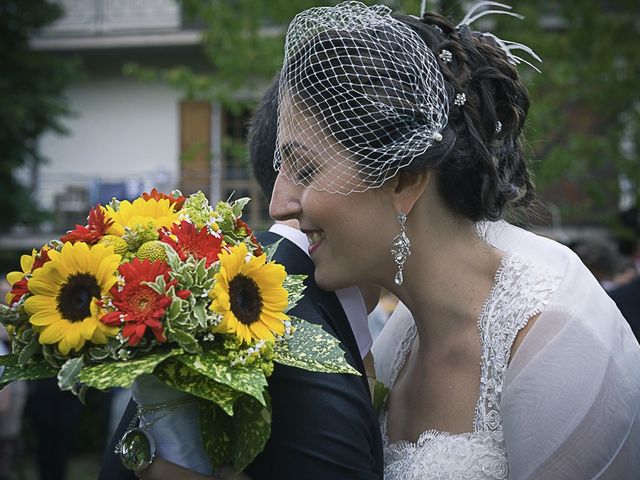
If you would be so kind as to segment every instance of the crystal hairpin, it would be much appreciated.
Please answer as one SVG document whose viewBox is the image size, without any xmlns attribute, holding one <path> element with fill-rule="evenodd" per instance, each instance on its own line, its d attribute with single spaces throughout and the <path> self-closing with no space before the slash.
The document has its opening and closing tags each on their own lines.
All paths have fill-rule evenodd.
<svg viewBox="0 0 640 480">
<path fill-rule="evenodd" d="M 466 102 L 466 97 L 465 93 L 457 93 L 455 96 L 453 104 L 461 108 Z"/>
<path fill-rule="evenodd" d="M 450 63 L 452 61 L 453 57 L 452 53 L 448 50 L 444 49 L 442 49 L 439 55 L 438 55 L 440 59 L 446 63 Z"/>
<path fill-rule="evenodd" d="M 497 120 L 495 128 L 495 133 L 497 134 L 501 132 L 502 130 L 503 125 L 502 124 L 499 120 L 498 122 Z"/>
<path fill-rule="evenodd" d="M 522 20 L 525 16 L 509 11 L 512 7 L 508 5 L 492 1 L 481 1 L 472 7 L 462 20 L 456 27 L 459 28 L 466 25 L 468 27 L 477 20 L 487 15 L 496 14 L 502 14 L 511 16 Z M 511 52 L 518 50 L 523 51 L 531 56 L 538 62 L 542 63 L 541 58 L 529 47 L 520 43 L 503 40 L 491 33 L 485 32 L 481 32 L 482 37 L 488 37 L 494 40 L 498 46 L 505 54 L 509 62 L 514 65 L 518 65 L 521 63 L 525 63 L 535 70 L 540 73 L 539 69 L 531 63 L 521 57 Z M 479 12 L 483 7 L 499 7 L 496 9 L 490 9 Z"/>
</svg>

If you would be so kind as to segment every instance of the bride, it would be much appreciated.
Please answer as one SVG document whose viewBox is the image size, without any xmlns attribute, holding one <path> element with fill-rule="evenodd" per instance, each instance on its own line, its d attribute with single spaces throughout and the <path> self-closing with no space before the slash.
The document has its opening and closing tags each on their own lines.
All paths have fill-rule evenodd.
<svg viewBox="0 0 640 480">
<path fill-rule="evenodd" d="M 545 479 L 636 478 L 640 471 L 640 348 L 623 317 L 579 260 L 565 247 L 500 221 L 511 206 L 526 206 L 534 196 L 520 138 L 529 106 L 528 93 L 513 64 L 525 60 L 515 55 L 517 49 L 533 53 L 523 46 L 470 30 L 473 12 L 457 27 L 438 14 L 425 14 L 422 19 L 390 15 L 386 7 L 367 7 L 354 1 L 333 7 L 311 9 L 297 16 L 288 29 L 280 88 L 276 166 L 280 171 L 269 210 L 276 220 L 297 219 L 310 240 L 317 284 L 327 290 L 374 282 L 393 292 L 403 303 L 373 346 L 379 378 L 391 388 L 382 418 L 386 479 L 457 478 L 541 478 Z"/>
<path fill-rule="evenodd" d="M 521 140 L 529 104 L 528 93 L 513 64 L 525 61 L 514 53 L 528 48 L 471 30 L 469 25 L 482 14 L 470 13 L 457 28 L 441 15 L 427 13 L 421 18 L 391 16 L 388 9 L 348 1 L 335 7 L 310 9 L 297 16 L 289 27 L 280 84 L 276 165 L 279 171 L 269 212 L 277 220 L 297 219 L 309 239 L 317 284 L 328 291 L 366 283 L 381 284 L 403 301 L 373 346 L 378 376 L 391 389 L 381 416 L 387 479 L 592 479 L 636 479 L 640 470 L 640 348 L 620 312 L 573 253 L 555 242 L 524 231 L 501 220 L 512 206 L 527 206 L 534 195 Z"/>
</svg>

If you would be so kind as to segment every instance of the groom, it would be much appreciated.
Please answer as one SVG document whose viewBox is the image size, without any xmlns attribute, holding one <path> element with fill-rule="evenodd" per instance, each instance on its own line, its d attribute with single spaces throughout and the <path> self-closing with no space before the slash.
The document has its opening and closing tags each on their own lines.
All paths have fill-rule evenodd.
<svg viewBox="0 0 640 480">
<path fill-rule="evenodd" d="M 363 301 L 354 290 L 340 291 L 338 295 L 320 290 L 314 282 L 314 266 L 306 251 L 306 237 L 292 225 L 276 224 L 269 231 L 257 236 L 262 244 L 282 240 L 273 259 L 284 265 L 288 274 L 307 274 L 305 296 L 290 314 L 318 324 L 341 341 L 348 360 L 362 375 L 316 373 L 276 364 L 268 386 L 273 411 L 271 436 L 263 450 L 245 472 L 253 480 L 284 480 L 304 477 L 310 480 L 338 480 L 381 479 L 383 475 L 382 447 L 377 419 L 374 413 L 362 358 L 370 346 L 370 338 L 366 329 L 366 312 L 364 321 L 354 322 L 352 327 L 345 312 L 363 315 Z M 269 200 L 277 174 L 273 168 L 274 149 L 276 144 L 278 83 L 277 79 L 270 87 L 257 110 L 249 136 L 249 149 L 255 177 Z M 136 406 L 130 402 L 103 460 L 98 480 L 135 480 L 133 473 L 121 467 L 119 460 L 112 452 L 132 418 Z"/>
</svg>

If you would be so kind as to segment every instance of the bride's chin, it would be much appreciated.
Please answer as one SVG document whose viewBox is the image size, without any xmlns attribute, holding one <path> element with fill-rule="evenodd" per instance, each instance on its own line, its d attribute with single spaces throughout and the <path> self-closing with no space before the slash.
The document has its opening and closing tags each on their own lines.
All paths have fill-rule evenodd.
<svg viewBox="0 0 640 480">
<path fill-rule="evenodd" d="M 317 286 L 323 290 L 328 291 L 333 291 L 348 287 L 349 285 L 345 281 L 346 279 L 337 277 L 324 272 L 320 269 L 316 268 L 314 278 Z"/>
</svg>

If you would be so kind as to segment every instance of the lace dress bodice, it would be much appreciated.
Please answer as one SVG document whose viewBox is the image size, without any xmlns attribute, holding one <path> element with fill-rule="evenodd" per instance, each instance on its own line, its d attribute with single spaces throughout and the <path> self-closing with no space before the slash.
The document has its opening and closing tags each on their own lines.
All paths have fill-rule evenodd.
<svg viewBox="0 0 640 480">
<path fill-rule="evenodd" d="M 387 433 L 387 412 L 382 413 L 381 423 L 385 462 L 385 480 L 408 479 L 508 479 L 509 472 L 503 434 L 501 410 L 501 392 L 509 361 L 510 352 L 517 333 L 530 318 L 540 313 L 557 287 L 559 279 L 540 267 L 534 266 L 515 256 L 505 256 L 496 274 L 494 285 L 485 303 L 478 321 L 478 329 L 482 347 L 480 391 L 476 406 L 473 432 L 459 434 L 430 430 L 422 433 L 416 442 L 402 441 L 390 443 Z M 416 326 L 412 323 L 403 338 L 393 361 L 390 386 L 392 387 L 407 358 L 416 337 Z"/>
</svg>

